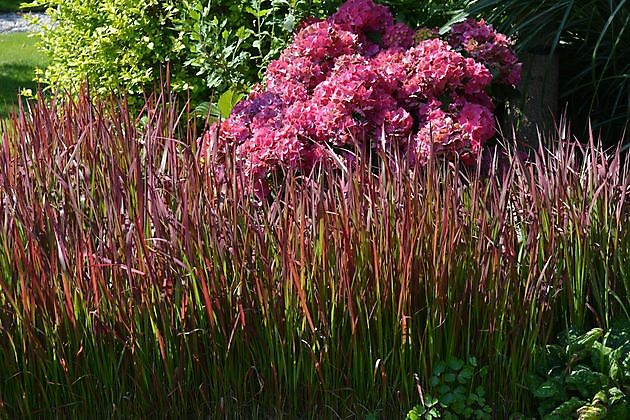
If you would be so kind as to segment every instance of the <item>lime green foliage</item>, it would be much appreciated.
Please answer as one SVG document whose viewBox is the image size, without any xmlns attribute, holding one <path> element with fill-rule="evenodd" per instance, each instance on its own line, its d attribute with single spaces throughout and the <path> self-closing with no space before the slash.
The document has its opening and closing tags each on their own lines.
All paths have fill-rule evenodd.
<svg viewBox="0 0 630 420">
<path fill-rule="evenodd" d="M 27 34 L 23 33 L 0 34 L 0 118 L 6 118 L 10 111 L 17 104 L 19 91 L 24 88 L 34 90 L 37 84 L 33 82 L 36 67 L 44 67 L 46 63 L 45 57 L 39 52 L 35 46 L 35 40 Z"/>
<path fill-rule="evenodd" d="M 53 0 L 49 1 L 36 1 L 32 4 L 48 7 L 47 12 L 58 23 L 44 26 L 40 46 L 50 59 L 49 66 L 42 75 L 45 82 L 67 89 L 75 87 L 81 82 L 87 80 L 93 89 L 103 94 L 113 91 L 139 94 L 160 77 L 160 65 L 170 62 L 174 86 L 181 89 L 186 76 L 180 63 L 177 39 L 171 28 L 178 12 L 175 1 L 150 0 L 141 2 L 130 0 Z"/>
<path fill-rule="evenodd" d="M 429 381 L 429 388 L 430 393 L 423 395 L 423 401 L 412 409 L 407 415 L 407 420 L 417 420 L 424 419 L 428 420 L 440 418 L 445 419 L 473 418 L 478 419 L 487 419 L 491 417 L 492 409 L 485 401 L 485 391 L 482 385 L 473 389 L 473 379 L 475 375 L 487 373 L 487 367 L 478 371 L 476 358 L 469 357 L 467 363 L 453 356 L 444 361 L 439 361 L 435 366 Z"/>
<path fill-rule="evenodd" d="M 50 65 L 42 76 L 45 82 L 65 88 L 78 85 L 86 80 L 99 94 L 124 93 L 138 96 L 156 84 L 167 84 L 161 80 L 165 66 L 169 65 L 171 88 L 175 91 L 191 90 L 194 99 L 206 96 L 215 91 L 223 92 L 231 87 L 238 91 L 243 90 L 260 79 L 264 66 L 279 53 L 302 17 L 307 13 L 323 14 L 313 2 L 244 0 L 240 1 L 152 0 L 141 2 L 129 0 L 84 1 L 80 0 L 36 0 L 32 5 L 45 6 L 57 24 L 46 27 L 41 36 L 41 47 L 50 58 Z"/>
<path fill-rule="evenodd" d="M 539 368 L 539 374 L 528 376 L 529 388 L 537 402 L 539 414 L 548 419 L 559 419 L 575 417 L 582 419 L 596 419 L 605 418 L 618 419 L 630 417 L 630 327 L 610 330 L 606 335 L 598 327 L 582 335 L 569 334 L 563 345 L 550 345 L 546 347 Z"/>
</svg>

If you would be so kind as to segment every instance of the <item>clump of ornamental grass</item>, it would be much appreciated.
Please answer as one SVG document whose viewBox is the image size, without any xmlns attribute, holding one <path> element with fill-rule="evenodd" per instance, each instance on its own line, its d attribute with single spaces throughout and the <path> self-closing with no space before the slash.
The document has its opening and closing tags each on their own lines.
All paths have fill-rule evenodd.
<svg viewBox="0 0 630 420">
<path fill-rule="evenodd" d="M 445 39 L 440 39 L 436 32 L 426 29 L 416 32 L 406 25 L 396 21 L 386 6 L 373 4 L 372 0 L 349 0 L 327 19 L 308 23 L 297 33 L 293 41 L 267 69 L 264 84 L 255 88 L 248 98 L 237 105 L 228 119 L 210 128 L 202 140 L 206 155 L 224 155 L 233 149 L 236 169 L 243 173 L 248 187 L 260 196 L 268 194 L 269 178 L 280 170 L 307 173 L 320 162 L 347 157 L 356 146 L 369 152 L 381 149 L 408 157 L 412 164 L 425 164 L 431 153 L 457 158 L 473 165 L 485 142 L 496 134 L 494 113 L 497 103 L 490 93 L 494 89 L 513 90 L 520 80 L 521 66 L 511 48 L 512 42 L 483 21 L 470 20 L 454 26 Z"/>
<path fill-rule="evenodd" d="M 282 188 L 261 203 L 238 190 L 244 176 L 228 158 L 223 184 L 198 160 L 197 132 L 168 95 L 149 98 L 139 124 L 121 100 L 94 101 L 82 92 L 76 99 L 63 96 L 31 103 L 0 130 L 0 417 L 107 417 L 192 416 L 337 418 L 352 415 L 402 415 L 420 403 L 421 390 L 427 395 L 431 374 L 439 360 L 476 358 L 486 374 L 475 376 L 470 385 L 485 389 L 485 402 L 499 418 L 514 410 L 535 410 L 522 389 L 524 374 L 533 364 L 534 349 L 568 325 L 608 327 L 610 320 L 628 316 L 630 240 L 629 169 L 617 149 L 608 154 L 593 143 L 585 148 L 565 137 L 548 139 L 551 148 L 534 151 L 532 161 L 522 161 L 509 146 L 495 155 L 507 155 L 502 165 L 490 155 L 486 176 L 480 176 L 481 161 L 469 168 L 430 155 L 425 166 L 409 166 L 409 159 L 382 155 L 377 175 L 371 153 L 357 153 L 354 165 L 321 161 L 309 175 L 286 171 Z"/>
</svg>

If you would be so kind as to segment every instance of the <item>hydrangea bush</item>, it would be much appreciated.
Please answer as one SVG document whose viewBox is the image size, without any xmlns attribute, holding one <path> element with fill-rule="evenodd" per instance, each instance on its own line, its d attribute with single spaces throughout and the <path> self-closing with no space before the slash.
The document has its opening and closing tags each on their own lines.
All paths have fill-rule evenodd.
<svg viewBox="0 0 630 420">
<path fill-rule="evenodd" d="M 270 175 L 279 169 L 309 171 L 316 163 L 356 147 L 395 150 L 408 157 L 412 165 L 424 164 L 431 154 L 449 157 L 458 155 L 465 164 L 474 162 L 486 141 L 495 135 L 494 101 L 489 92 L 492 85 L 502 85 L 514 88 L 519 83 L 521 65 L 511 48 L 512 42 L 483 21 L 469 20 L 454 26 L 445 39 L 440 39 L 435 31 L 424 29 L 417 31 L 395 20 L 387 7 L 375 4 L 370 0 L 349 0 L 326 20 L 307 21 L 278 59 L 268 66 L 264 85 L 256 86 L 247 99 L 237 104 L 229 118 L 213 126 L 202 138 L 202 154 L 217 156 L 233 153 L 237 167 L 258 193 L 264 193 Z"/>
</svg>

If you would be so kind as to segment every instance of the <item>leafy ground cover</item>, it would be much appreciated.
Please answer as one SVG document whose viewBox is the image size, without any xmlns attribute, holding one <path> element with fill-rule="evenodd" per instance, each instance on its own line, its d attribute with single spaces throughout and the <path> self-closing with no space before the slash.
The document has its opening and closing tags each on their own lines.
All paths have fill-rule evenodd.
<svg viewBox="0 0 630 420">
<path fill-rule="evenodd" d="M 11 110 L 17 105 L 18 98 L 17 94 L 23 88 L 36 90 L 37 85 L 35 81 L 35 68 L 45 66 L 46 60 L 42 53 L 35 47 L 35 40 L 26 33 L 12 33 L 10 34 L 0 34 L 0 119 L 6 118 Z"/>
<path fill-rule="evenodd" d="M 527 379 L 529 389 L 535 397 L 538 404 L 538 411 L 541 416 L 552 419 L 571 418 L 591 419 L 602 418 L 618 419 L 630 417 L 630 324 L 615 326 L 605 333 L 599 327 L 578 335 L 574 330 L 563 336 L 561 343 L 555 343 L 546 347 L 535 374 L 530 374 Z"/>
</svg>

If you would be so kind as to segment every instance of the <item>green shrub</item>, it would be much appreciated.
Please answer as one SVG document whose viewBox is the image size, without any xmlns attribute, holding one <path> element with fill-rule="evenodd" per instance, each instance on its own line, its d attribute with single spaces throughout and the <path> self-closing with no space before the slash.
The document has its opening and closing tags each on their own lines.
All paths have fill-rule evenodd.
<svg viewBox="0 0 630 420">
<path fill-rule="evenodd" d="M 212 90 L 224 91 L 230 87 L 243 88 L 257 81 L 263 68 L 283 47 L 290 37 L 295 26 L 306 13 L 324 13 L 317 6 L 318 2 L 276 0 L 270 1 L 251 0 L 231 1 L 170 0 L 137 2 L 129 0 L 35 0 L 31 5 L 46 8 L 56 23 L 44 26 L 40 46 L 50 59 L 49 67 L 41 73 L 45 83 L 65 88 L 75 87 L 86 80 L 99 94 L 118 93 L 139 95 L 159 82 L 165 65 L 169 64 L 171 88 L 175 91 L 191 90 L 193 97 L 204 97 Z"/>
<path fill-rule="evenodd" d="M 183 66 L 179 65 L 181 50 L 173 29 L 173 22 L 178 15 L 177 0 L 149 0 L 142 2 L 127 0 L 38 0 L 31 4 L 46 6 L 55 23 L 44 26 L 39 47 L 49 56 L 49 67 L 42 72 L 43 82 L 69 89 L 87 80 L 93 89 L 102 94 L 112 91 L 139 94 L 159 77 L 159 63 L 171 63 L 172 78 L 176 86 L 185 79 Z"/>
<path fill-rule="evenodd" d="M 127 0 L 36 0 L 29 4 L 33 7 L 45 7 L 54 20 L 54 24 L 44 26 L 40 46 L 50 59 L 49 67 L 41 72 L 42 82 L 68 89 L 86 81 L 100 94 L 123 93 L 138 96 L 158 83 L 164 74 L 163 67 L 169 64 L 171 88 L 178 93 L 190 89 L 193 100 L 206 99 L 213 93 L 229 90 L 244 91 L 253 84 L 261 80 L 266 65 L 277 56 L 286 45 L 300 21 L 307 16 L 323 18 L 340 5 L 342 1 L 302 0 L 164 0 L 149 0 L 142 2 Z M 383 1 L 410 24 L 436 26 L 445 23 L 450 15 L 450 9 L 460 5 L 461 1 L 415 3 L 406 1 Z"/>
<path fill-rule="evenodd" d="M 535 398 L 540 415 L 549 419 L 556 419 L 576 417 L 583 419 L 616 418 L 628 418 L 630 414 L 630 328 L 612 330 L 604 335 L 602 329 L 595 328 L 580 336 L 570 332 L 563 345 L 547 345 L 539 367 L 539 375 L 529 375 L 528 387 Z"/>
<path fill-rule="evenodd" d="M 291 38 L 295 28 L 304 17 L 309 16 L 324 17 L 329 9 L 319 7 L 322 1 L 284 0 L 245 0 L 233 1 L 221 0 L 215 1 L 183 0 L 179 15 L 175 22 L 175 27 L 180 47 L 183 51 L 184 67 L 195 76 L 190 79 L 196 84 L 222 92 L 230 88 L 241 90 L 261 80 L 266 65 L 272 60 L 276 58 Z"/>
</svg>

